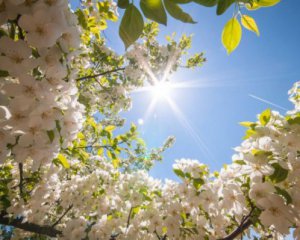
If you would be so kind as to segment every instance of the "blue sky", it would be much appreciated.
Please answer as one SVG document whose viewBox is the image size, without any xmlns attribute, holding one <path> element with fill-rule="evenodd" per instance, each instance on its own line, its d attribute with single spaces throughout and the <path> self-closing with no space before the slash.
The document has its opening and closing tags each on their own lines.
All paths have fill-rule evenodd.
<svg viewBox="0 0 300 240">
<path fill-rule="evenodd" d="M 209 165 L 211 170 L 219 170 L 223 165 L 231 162 L 231 157 L 234 152 L 232 148 L 240 144 L 245 129 L 237 124 L 242 121 L 255 121 L 257 114 L 270 107 L 284 114 L 285 110 L 257 100 L 249 96 L 251 94 L 279 105 L 284 108 L 290 109 L 292 105 L 288 100 L 287 92 L 294 82 L 300 80 L 300 26 L 300 1 L 292 0 L 284 0 L 276 6 L 245 13 L 255 18 L 262 36 L 258 37 L 253 33 L 244 29 L 241 43 L 237 50 L 228 56 L 221 43 L 221 35 L 223 26 L 232 15 L 233 9 L 229 9 L 226 14 L 216 17 L 215 8 L 207 8 L 194 4 L 185 5 L 184 9 L 192 15 L 197 24 L 185 24 L 169 18 L 167 27 L 161 26 L 160 40 L 164 42 L 164 36 L 173 32 L 190 34 L 194 35 L 191 53 L 204 51 L 207 61 L 199 70 L 181 70 L 176 74 L 171 76 L 171 81 L 196 81 L 199 87 L 187 89 L 177 89 L 171 92 L 171 96 L 190 126 L 190 130 L 186 129 L 178 119 L 166 101 L 160 101 L 157 105 L 151 116 L 144 120 L 144 124 L 140 127 L 141 135 L 146 141 L 149 147 L 159 146 L 170 134 L 176 137 L 176 144 L 164 154 L 164 162 L 156 164 L 151 173 L 154 177 L 177 179 L 171 170 L 175 159 L 184 158 L 196 159 Z M 122 115 L 127 118 L 128 123 L 144 117 L 152 99 L 152 95 L 135 93 L 133 97 L 133 109 Z M 120 52 L 124 51 L 123 45 L 118 35 L 118 24 L 113 23 L 105 32 L 110 46 Z M 194 132 L 191 136 L 191 128 Z"/>
</svg>

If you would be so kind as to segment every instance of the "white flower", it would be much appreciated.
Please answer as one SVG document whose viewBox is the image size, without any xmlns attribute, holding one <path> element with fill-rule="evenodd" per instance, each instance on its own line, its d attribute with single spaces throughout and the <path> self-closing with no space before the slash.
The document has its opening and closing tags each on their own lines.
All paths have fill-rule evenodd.
<svg viewBox="0 0 300 240">
<path fill-rule="evenodd" d="M 61 64 L 62 53 L 60 49 L 56 46 L 53 47 L 49 49 L 45 48 L 39 50 L 40 56 L 39 61 L 39 65 L 46 75 L 47 78 L 64 78 L 67 74 L 67 70 L 65 65 Z"/>
<path fill-rule="evenodd" d="M 268 196 L 272 196 L 271 194 L 275 192 L 275 188 L 274 187 L 271 183 L 267 182 L 261 183 L 263 182 L 260 182 L 252 184 L 249 193 L 249 197 L 256 202 L 263 198 L 267 198 Z"/>
<path fill-rule="evenodd" d="M 47 47 L 53 46 L 58 38 L 61 36 L 61 27 L 56 23 L 50 20 L 54 17 L 54 12 L 51 12 L 51 16 L 47 11 L 42 10 L 38 10 L 32 14 L 34 15 L 24 15 L 20 18 L 19 23 L 20 27 L 27 32 L 26 39 L 30 45 L 38 48 Z"/>
<path fill-rule="evenodd" d="M 286 205 L 285 204 L 283 199 L 277 195 L 273 194 L 272 198 L 263 198 L 258 201 L 259 206 L 261 206 L 264 211 L 261 214 L 259 218 L 264 226 L 274 226 L 276 230 L 277 231 L 278 231 L 282 234 L 289 234 L 289 227 L 291 227 L 294 217 L 292 213 L 293 210 L 288 206 Z"/>
<path fill-rule="evenodd" d="M 224 208 L 233 212 L 237 214 L 242 214 L 245 208 L 245 198 L 243 194 L 238 185 L 232 184 L 228 184 L 223 187 L 223 191 L 222 191 L 224 199 L 223 200 L 223 206 Z"/>
<path fill-rule="evenodd" d="M 46 130 L 51 130 L 56 128 L 56 120 L 59 120 L 60 116 L 59 112 L 53 108 L 49 107 L 46 102 L 45 104 L 38 106 L 30 115 L 29 125 L 32 126 L 40 125 L 44 127 L 42 128 Z"/>
<path fill-rule="evenodd" d="M 0 106 L 0 123 L 3 121 L 8 120 L 11 116 L 11 115 L 8 109 L 6 109 L 8 108 L 4 106 Z"/>
<path fill-rule="evenodd" d="M 11 76 L 17 77 L 23 75 L 28 72 L 32 70 L 35 66 L 35 60 L 30 58 L 31 54 L 31 50 L 26 43 L 22 40 L 15 41 L 5 36 L 0 39 L 0 52 L 4 54 L 6 56 L 0 56 L 0 69 L 8 71 Z"/>
<path fill-rule="evenodd" d="M 60 45 L 63 51 L 65 52 L 69 52 L 70 49 L 74 49 L 79 47 L 80 43 L 80 37 L 78 28 L 74 26 L 75 27 L 72 27 L 68 28 L 68 31 L 64 32 L 59 40 Z"/>
<path fill-rule="evenodd" d="M 39 97 L 41 93 L 41 90 L 39 82 L 35 80 L 32 76 L 26 75 L 25 75 L 20 78 L 19 77 L 20 82 L 19 84 L 15 83 L 7 84 L 3 87 L 3 90 L 7 96 L 12 97 L 20 97 L 27 98 L 31 100 L 33 100 Z"/>
</svg>

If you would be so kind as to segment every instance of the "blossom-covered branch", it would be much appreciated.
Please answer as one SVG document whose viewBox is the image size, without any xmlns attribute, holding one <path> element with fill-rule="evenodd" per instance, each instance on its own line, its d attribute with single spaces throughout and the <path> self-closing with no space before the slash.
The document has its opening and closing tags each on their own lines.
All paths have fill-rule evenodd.
<svg viewBox="0 0 300 240">
<path fill-rule="evenodd" d="M 59 234 L 60 236 L 62 232 L 56 229 L 51 226 L 41 226 L 37 224 L 34 223 L 24 222 L 22 218 L 14 219 L 7 217 L 5 213 L 1 213 L 0 216 L 0 224 L 2 224 L 7 226 L 11 226 L 15 228 L 21 229 L 25 231 L 27 231 L 33 233 L 44 235 L 51 237 L 57 237 Z"/>
</svg>

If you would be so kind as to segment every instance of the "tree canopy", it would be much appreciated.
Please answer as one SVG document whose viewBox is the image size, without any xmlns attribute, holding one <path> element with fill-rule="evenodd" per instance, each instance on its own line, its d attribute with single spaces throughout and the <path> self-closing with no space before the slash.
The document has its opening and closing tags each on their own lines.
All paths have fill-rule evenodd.
<svg viewBox="0 0 300 240">
<path fill-rule="evenodd" d="M 174 162 L 173 169 L 181 181 L 161 181 L 152 177 L 148 172 L 157 161 L 161 161 L 163 152 L 173 144 L 174 138 L 170 137 L 159 147 L 150 150 L 139 135 L 137 126 L 132 123 L 130 128 L 125 131 L 121 129 L 126 119 L 121 118 L 120 113 L 131 108 L 130 92 L 148 85 L 156 85 L 167 80 L 167 76 L 177 71 L 180 67 L 191 68 L 201 67 L 206 61 L 204 53 L 188 54 L 193 39 L 185 34 L 177 41 L 169 35 L 167 45 L 161 45 L 157 40 L 160 24 L 166 24 L 168 15 L 187 23 L 194 23 L 192 17 L 181 9 L 180 5 L 193 3 L 208 7 L 216 7 L 217 15 L 224 13 L 231 5 L 235 5 L 234 15 L 225 26 L 222 36 L 223 43 L 229 54 L 237 47 L 241 37 L 241 25 L 259 35 L 259 30 L 253 18 L 242 13 L 245 9 L 252 10 L 277 4 L 280 0 L 141 0 L 139 7 L 126 0 L 119 0 L 117 4 L 112 1 L 82 1 L 80 9 L 72 10 L 66 0 L 0 0 L 0 147 L 0 217 L 1 239 L 89 239 L 93 240 L 150 239 L 166 240 L 171 239 L 218 239 L 229 240 L 257 233 L 260 239 L 283 239 L 293 229 L 294 239 L 300 239 L 299 217 L 300 213 L 299 199 L 300 193 L 299 164 L 300 158 L 300 83 L 296 81 L 289 94 L 294 107 L 284 116 L 268 108 L 259 114 L 256 122 L 245 122 L 239 123 L 247 129 L 241 146 L 236 148 L 232 163 L 225 166 L 218 172 L 211 173 L 208 166 L 195 160 L 181 159 Z M 102 31 L 107 28 L 107 21 L 118 21 L 118 7 L 125 10 L 120 26 L 120 36 L 127 49 L 124 56 L 107 47 Z M 153 21 L 144 21 L 144 17 Z"/>
</svg>

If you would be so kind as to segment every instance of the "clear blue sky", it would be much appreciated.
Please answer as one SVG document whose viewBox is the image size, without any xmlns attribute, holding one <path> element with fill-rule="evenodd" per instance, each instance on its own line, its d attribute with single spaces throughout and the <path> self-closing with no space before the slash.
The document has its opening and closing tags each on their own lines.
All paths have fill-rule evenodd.
<svg viewBox="0 0 300 240">
<path fill-rule="evenodd" d="M 231 157 L 234 152 L 232 148 L 239 145 L 245 129 L 237 124 L 242 121 L 255 121 L 257 114 L 269 107 L 282 113 L 286 112 L 281 109 L 259 101 L 249 96 L 251 94 L 277 104 L 284 108 L 290 109 L 292 105 L 288 100 L 287 92 L 294 82 L 300 80 L 300 13 L 300 1 L 294 0 L 284 0 L 276 6 L 246 13 L 255 18 L 261 33 L 260 37 L 244 29 L 241 43 L 237 50 L 228 57 L 221 44 L 221 34 L 223 26 L 232 15 L 232 9 L 222 16 L 216 16 L 214 8 L 207 8 L 194 4 L 189 4 L 184 7 L 198 23 L 194 24 L 185 24 L 169 18 L 167 27 L 161 26 L 160 40 L 164 41 L 164 36 L 173 32 L 190 34 L 194 34 L 192 52 L 204 51 L 208 61 L 199 70 L 181 70 L 170 78 L 174 81 L 196 81 L 200 87 L 189 89 L 178 89 L 172 93 L 172 98 L 186 118 L 194 132 L 193 136 L 181 123 L 167 103 L 162 101 L 157 105 L 152 115 L 148 117 L 140 128 L 141 134 L 150 147 L 158 146 L 170 135 L 176 136 L 176 144 L 164 154 L 164 163 L 158 163 L 151 172 L 154 177 L 163 178 L 176 178 L 172 171 L 172 165 L 175 159 L 184 158 L 196 159 L 209 165 L 211 170 L 219 170 L 223 164 L 231 163 Z M 130 121 L 137 122 L 138 118 L 143 118 L 152 98 L 150 94 L 142 94 L 134 93 L 133 98 L 133 106 L 132 110 L 122 115 Z M 124 47 L 118 35 L 118 24 L 110 24 L 109 29 L 105 31 L 110 46 L 120 52 L 124 51 Z"/>
</svg>

